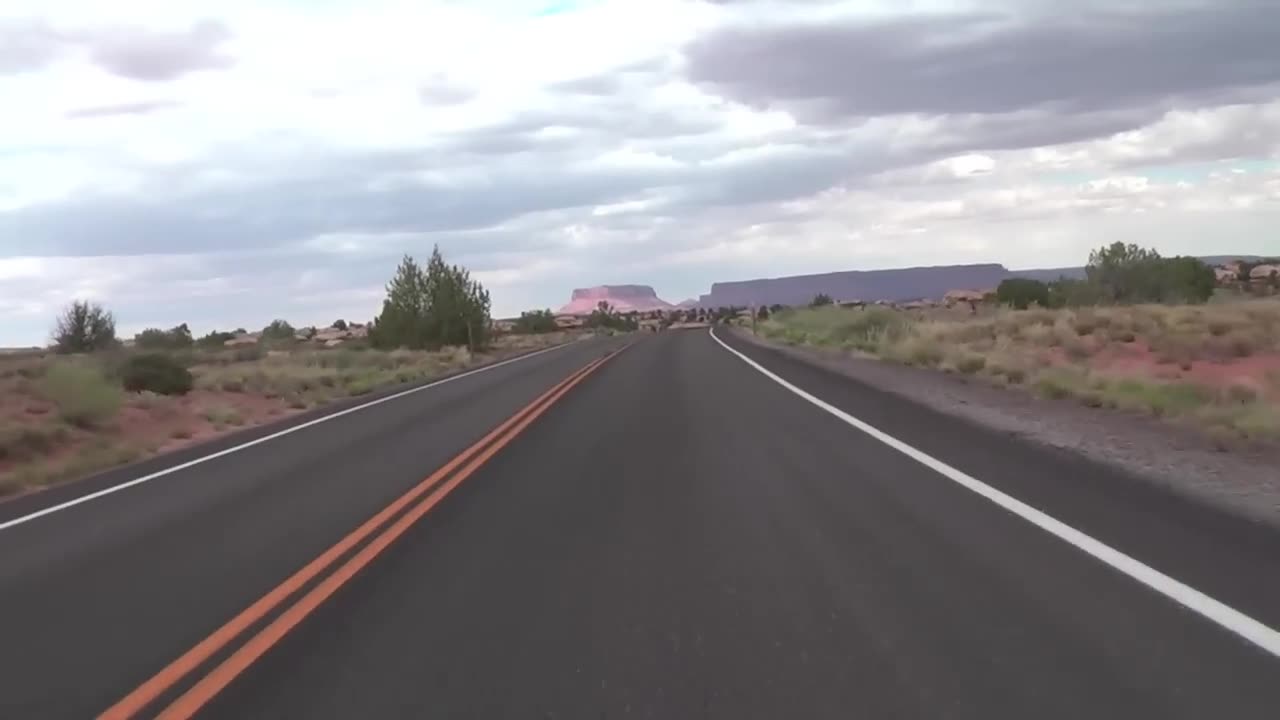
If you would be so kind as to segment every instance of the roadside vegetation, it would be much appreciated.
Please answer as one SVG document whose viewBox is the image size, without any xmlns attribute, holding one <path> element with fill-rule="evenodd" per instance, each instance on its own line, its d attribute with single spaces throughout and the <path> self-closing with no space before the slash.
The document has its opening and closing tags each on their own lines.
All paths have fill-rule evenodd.
<svg viewBox="0 0 1280 720">
<path fill-rule="evenodd" d="M 253 334 L 240 329 L 194 337 L 186 324 L 169 329 L 149 328 L 128 341 L 117 339 L 113 314 L 99 305 L 76 301 L 54 322 L 52 348 L 0 356 L 0 495 L 17 493 L 77 477 L 345 398 L 362 396 L 395 385 L 419 382 L 442 374 L 572 339 L 572 335 L 558 329 L 550 313 L 509 333 L 493 333 L 487 291 L 461 267 L 446 264 L 437 249 L 424 268 L 406 256 L 389 285 L 382 310 L 363 335 L 348 334 L 352 325 L 341 319 L 324 330 L 343 339 L 316 343 L 316 328 L 299 329 L 279 318 Z"/>
<path fill-rule="evenodd" d="M 915 313 L 880 306 L 855 309 L 825 306 L 781 310 L 758 322 L 760 335 L 786 343 L 849 351 L 907 365 L 971 376 L 1056 399 L 1070 399 L 1087 406 L 1138 412 L 1197 427 L 1210 435 L 1223 450 L 1247 441 L 1280 442 L 1280 298 L 1240 295 L 1221 289 L 1215 297 L 1212 269 L 1185 258 L 1166 259 L 1130 246 L 1110 246 L 1092 254 L 1085 281 L 1007 281 L 997 292 L 999 304 L 984 307 L 980 313 L 942 309 Z"/>
</svg>

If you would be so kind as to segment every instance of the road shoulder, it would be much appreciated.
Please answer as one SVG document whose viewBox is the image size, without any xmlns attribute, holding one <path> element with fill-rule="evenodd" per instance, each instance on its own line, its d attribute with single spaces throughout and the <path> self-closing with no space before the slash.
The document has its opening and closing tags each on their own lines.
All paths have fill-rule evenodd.
<svg viewBox="0 0 1280 720">
<path fill-rule="evenodd" d="M 771 341 L 734 328 L 726 335 L 883 390 L 939 412 L 1027 440 L 1076 454 L 1117 468 L 1153 484 L 1247 518 L 1280 528 L 1280 450 L 1258 449 L 1221 452 L 1196 433 L 1133 414 L 1083 407 L 1069 401 L 1046 400 L 1027 393 L 1010 391 L 962 377 L 814 348 L 801 348 Z"/>
</svg>

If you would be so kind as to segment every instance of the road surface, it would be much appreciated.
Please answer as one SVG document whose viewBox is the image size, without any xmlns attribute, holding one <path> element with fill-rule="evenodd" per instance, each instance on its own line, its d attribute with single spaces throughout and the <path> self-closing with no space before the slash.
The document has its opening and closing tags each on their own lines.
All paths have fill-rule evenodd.
<svg viewBox="0 0 1280 720">
<path fill-rule="evenodd" d="M 698 330 L 578 342 L 238 447 L 266 432 L 0 506 L 0 718 L 404 718 L 1276 718 L 1280 700 L 1280 535 L 1169 495 L 1115 471 L 940 415 L 730 336 Z M 162 472 L 118 491 L 121 482 Z"/>
</svg>

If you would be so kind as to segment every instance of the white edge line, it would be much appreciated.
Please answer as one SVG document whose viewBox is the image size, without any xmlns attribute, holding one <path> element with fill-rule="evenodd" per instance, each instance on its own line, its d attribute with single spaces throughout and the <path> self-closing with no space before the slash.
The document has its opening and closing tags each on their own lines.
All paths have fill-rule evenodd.
<svg viewBox="0 0 1280 720">
<path fill-rule="evenodd" d="M 30 522 L 34 520 L 192 467 L 302 430 L 344 416 L 441 385 L 567 347 L 575 343 L 572 341 L 477 368 L 329 414 L 277 432 L 127 481 L 82 496 L 23 516 L 0 523 L 0 531 Z"/>
<path fill-rule="evenodd" d="M 893 437 L 787 381 L 721 340 L 712 329 L 710 335 L 717 343 L 756 370 L 791 392 L 855 428 L 1077 548 L 1153 590 L 1169 598 L 1275 656 L 1280 658 L 1280 632 L 1096 539 L 1060 521 Z"/>
</svg>

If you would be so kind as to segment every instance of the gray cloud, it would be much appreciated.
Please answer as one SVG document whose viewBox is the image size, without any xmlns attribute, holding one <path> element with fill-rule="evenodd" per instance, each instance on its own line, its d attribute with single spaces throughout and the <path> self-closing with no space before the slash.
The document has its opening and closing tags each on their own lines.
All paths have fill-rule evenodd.
<svg viewBox="0 0 1280 720">
<path fill-rule="evenodd" d="M 419 100 L 426 105 L 439 106 L 456 105 L 471 99 L 475 94 L 472 90 L 460 86 L 443 77 L 434 77 L 420 86 L 418 90 Z"/>
<path fill-rule="evenodd" d="M 44 23 L 33 20 L 0 20 L 0 74 L 16 74 L 38 70 L 54 62 L 63 51 L 63 43 L 59 35 Z"/>
<path fill-rule="evenodd" d="M 597 97 L 589 99 L 582 98 L 571 106 L 524 111 L 505 121 L 482 127 L 473 128 L 450 139 L 447 145 L 457 151 L 479 155 L 500 155 L 533 152 L 554 152 L 572 150 L 581 155 L 614 147 L 623 140 L 633 143 L 656 141 L 665 143 L 681 138 L 707 135 L 720 129 L 719 120 L 711 115 L 682 114 L 666 111 L 636 112 L 636 100 L 623 97 Z"/>
<path fill-rule="evenodd" d="M 192 72 L 225 68 L 234 64 L 233 58 L 221 51 L 221 46 L 232 36 L 227 26 L 209 19 L 195 22 L 186 30 L 173 32 L 155 31 L 135 27 L 93 28 L 58 31 L 41 20 L 0 20 L 0 74 L 14 74 L 42 69 L 75 50 L 84 50 L 92 62 L 108 72 L 131 79 L 150 82 L 168 81 Z"/>
<path fill-rule="evenodd" d="M 286 246 L 324 233 L 422 233 L 460 231 L 491 226 L 529 213 L 614 202 L 661 180 L 653 175 L 624 169 L 548 172 L 537 163 L 493 170 L 481 178 L 448 183 L 409 178 L 407 167 L 427 172 L 440 169 L 439 155 L 423 151 L 415 161 L 409 153 L 336 158 L 305 176 L 265 178 L 260 185 L 214 190 L 197 190 L 171 197 L 162 190 L 137 197 L 87 196 L 0 212 L 0 236 L 14 239 L 3 244 L 0 255 L 129 255 L 153 253 L 184 253 Z M 179 189 L 184 178 L 172 177 L 166 179 Z"/>
<path fill-rule="evenodd" d="M 784 105 L 817 122 L 843 122 L 851 118 L 904 114 L 1005 114 L 1039 108 L 1056 114 L 1101 113 L 1173 101 L 1192 103 L 1221 95 L 1224 89 L 1256 88 L 1280 82 L 1280 8 L 1273 3 L 1228 2 L 1200 8 L 1185 6 L 1109 12 L 1097 10 L 1065 16 L 977 13 L 879 19 L 849 19 L 841 22 L 733 25 L 695 41 L 686 49 L 688 78 L 703 86 L 750 105 Z"/>
<path fill-rule="evenodd" d="M 78 108 L 68 111 L 65 116 L 76 119 L 117 116 L 124 115 L 139 115 L 148 114 L 179 106 L 178 102 L 170 100 L 155 100 Z"/>
<path fill-rule="evenodd" d="M 220 22 L 209 20 L 195 22 L 188 30 L 173 32 L 149 31 L 135 28 L 95 31 L 82 35 L 83 41 L 88 47 L 91 59 L 105 70 L 124 77 L 147 82 L 168 81 L 192 72 L 230 67 L 235 60 L 221 51 L 221 46 L 232 36 L 227 27 Z"/>
</svg>

